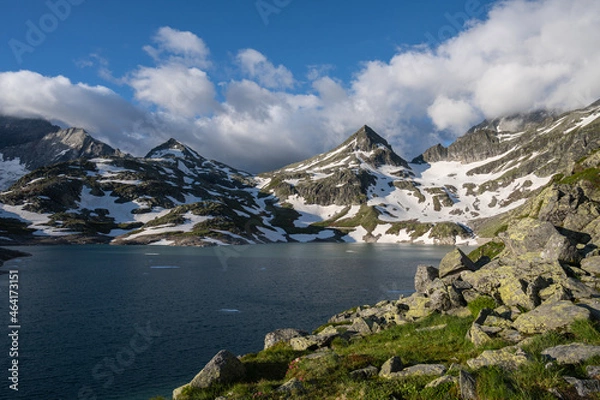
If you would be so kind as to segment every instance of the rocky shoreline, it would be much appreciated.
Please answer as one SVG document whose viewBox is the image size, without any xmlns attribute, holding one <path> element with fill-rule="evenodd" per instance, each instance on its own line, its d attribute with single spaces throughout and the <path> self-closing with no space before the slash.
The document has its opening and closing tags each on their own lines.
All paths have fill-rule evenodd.
<svg viewBox="0 0 600 400">
<path fill-rule="evenodd" d="M 4 263 L 4 262 L 17 258 L 30 256 L 32 255 L 28 253 L 15 250 L 3 248 L 0 247 L 0 266 L 1 268 Z"/>
<path fill-rule="evenodd" d="M 577 232 L 556 228 L 554 224 L 537 218 L 524 217 L 517 220 L 494 240 L 471 253 L 473 260 L 458 249 L 447 254 L 437 267 L 419 265 L 415 278 L 415 293 L 395 301 L 384 301 L 372 306 L 363 306 L 332 316 L 328 323 L 312 334 L 295 329 L 284 329 L 266 334 L 264 353 L 276 348 L 286 349 L 298 355 L 289 364 L 284 376 L 268 390 L 254 392 L 258 398 L 320 398 L 314 393 L 316 380 L 302 380 L 293 372 L 297 365 L 307 368 L 318 360 L 322 363 L 334 363 L 330 374 L 342 367 L 334 361 L 346 357 L 340 343 L 353 344 L 372 341 L 390 331 L 414 324 L 414 332 L 434 338 L 448 336 L 448 323 L 424 326 L 418 324 L 437 315 L 463 322 L 469 358 L 448 362 L 453 357 L 439 356 L 439 362 L 430 362 L 431 357 L 426 357 L 420 362 L 418 356 L 388 352 L 392 356 L 383 362 L 371 358 L 369 363 L 351 371 L 347 369 L 342 379 L 352 382 L 401 382 L 418 378 L 422 384 L 409 398 L 428 398 L 424 393 L 439 386 L 455 394 L 447 398 L 471 399 L 486 398 L 484 384 L 487 371 L 498 369 L 513 374 L 538 364 L 557 375 L 551 384 L 538 383 L 543 390 L 540 398 L 573 399 L 600 395 L 600 331 L 597 323 L 600 319 L 600 254 L 596 245 L 598 236 L 595 230 Z M 173 400 L 189 400 L 203 398 L 217 386 L 223 389 L 213 397 L 220 400 L 246 398 L 229 389 L 239 383 L 255 389 L 258 383 L 249 381 L 247 356 L 237 357 L 225 350 L 218 353 L 188 384 L 173 391 Z M 579 340 L 582 325 L 592 333 L 592 339 Z M 556 346 L 546 339 L 550 335 L 562 335 Z M 591 219 L 597 222 L 599 209 L 596 204 Z M 405 398 L 400 390 L 397 396 L 392 392 L 388 398 Z M 585 366 L 584 372 L 574 373 L 576 366 Z M 339 394 L 330 398 L 354 398 Z"/>
</svg>

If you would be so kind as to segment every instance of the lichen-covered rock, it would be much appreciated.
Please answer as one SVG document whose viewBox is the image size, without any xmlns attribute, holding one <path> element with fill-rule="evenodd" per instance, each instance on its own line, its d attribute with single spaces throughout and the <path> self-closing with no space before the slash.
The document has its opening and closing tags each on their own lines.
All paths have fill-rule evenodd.
<svg viewBox="0 0 600 400">
<path fill-rule="evenodd" d="M 368 318 L 359 318 L 354 318 L 352 325 L 349 326 L 348 330 L 351 331 L 356 332 L 361 335 L 366 336 L 376 332 L 373 331 L 374 321 Z"/>
<path fill-rule="evenodd" d="M 543 251 L 550 238 L 558 232 L 552 224 L 552 223 L 533 218 L 524 218 L 509 227 L 508 229 L 501 237 L 511 255 L 518 257 L 524 254 L 534 252 L 539 254 Z"/>
<path fill-rule="evenodd" d="M 504 304 L 508 306 L 520 306 L 528 310 L 535 308 L 536 304 L 535 300 L 528 293 L 528 283 L 524 280 L 513 277 L 499 279 L 499 283 L 498 292 Z"/>
<path fill-rule="evenodd" d="M 587 398 L 594 394 L 600 393 L 600 381 L 595 379 L 587 380 L 583 380 L 574 377 L 566 376 L 562 378 L 564 378 L 569 384 L 573 385 L 576 390 L 578 395 L 582 398 Z"/>
<path fill-rule="evenodd" d="M 405 317 L 410 320 L 413 320 L 431 315 L 434 311 L 431 307 L 431 299 L 420 293 L 414 293 L 414 294 L 404 299 L 400 300 L 401 304 L 408 306 L 408 309 L 405 314 Z"/>
<path fill-rule="evenodd" d="M 324 347 L 330 344 L 333 339 L 338 335 L 336 334 L 334 335 L 311 335 L 300 337 L 296 337 L 291 339 L 289 343 L 292 348 L 296 351 L 315 350 L 319 348 Z"/>
<path fill-rule="evenodd" d="M 578 364 L 596 356 L 600 356 L 600 346 L 595 346 L 578 343 L 573 343 L 565 345 L 561 345 L 542 350 L 541 355 L 554 362 L 560 365 L 571 364 Z"/>
<path fill-rule="evenodd" d="M 196 388 L 208 388 L 214 384 L 229 383 L 236 382 L 244 378 L 246 372 L 243 363 L 233 354 L 226 350 L 219 351 L 193 379 L 189 385 Z"/>
<path fill-rule="evenodd" d="M 567 330 L 572 323 L 578 320 L 585 320 L 590 318 L 590 314 L 589 310 L 578 306 L 569 301 L 562 300 L 554 303 L 544 304 L 529 312 L 521 315 L 513 322 L 513 327 L 522 333 L 531 334 L 543 333 L 554 330 Z"/>
<path fill-rule="evenodd" d="M 576 246 L 566 237 L 556 232 L 550 237 L 541 253 L 541 258 L 545 260 L 553 261 L 557 260 L 569 264 L 577 264 L 582 258 L 578 252 Z"/>
<path fill-rule="evenodd" d="M 269 333 L 265 336 L 264 343 L 264 350 L 269 348 L 280 342 L 289 342 L 292 338 L 306 336 L 309 334 L 305 331 L 289 328 L 284 329 L 278 329 L 274 331 Z"/>
<path fill-rule="evenodd" d="M 485 344 L 491 341 L 493 339 L 483 330 L 481 325 L 477 323 L 473 323 L 471 327 L 467 333 L 467 337 L 476 347 L 480 347 Z"/>
<path fill-rule="evenodd" d="M 473 359 L 468 360 L 467 364 L 470 368 L 477 369 L 490 366 L 497 366 L 509 370 L 514 370 L 525 363 L 529 361 L 529 356 L 520 348 L 512 346 L 497 350 L 486 350 L 479 356 Z"/>
<path fill-rule="evenodd" d="M 434 281 L 438 277 L 439 273 L 438 269 L 432 266 L 422 265 L 418 265 L 417 270 L 415 274 L 414 280 L 415 290 L 418 292 L 425 293 L 427 288 L 430 283 Z"/>
<path fill-rule="evenodd" d="M 296 378 L 292 378 L 276 389 L 277 392 L 293 393 L 300 394 L 304 392 L 305 390 L 304 386 L 302 382 Z"/>
<path fill-rule="evenodd" d="M 394 372 L 387 375 L 385 377 L 390 379 L 411 377 L 418 376 L 440 376 L 444 375 L 446 371 L 446 367 L 441 364 L 418 364 L 404 369 L 398 372 Z"/>
<path fill-rule="evenodd" d="M 459 249 L 456 249 L 446 255 L 441 261 L 439 265 L 439 277 L 441 278 L 454 277 L 458 278 L 458 275 L 463 271 L 474 271 L 476 267 L 472 260 Z"/>
<path fill-rule="evenodd" d="M 399 357 L 392 357 L 383 364 L 379 373 L 379 376 L 386 378 L 391 376 L 391 374 L 401 371 L 404 367 L 403 363 Z"/>
<path fill-rule="evenodd" d="M 596 379 L 600 380 L 600 366 L 596 365 L 590 365 L 586 367 L 586 373 L 589 378 Z"/>
<path fill-rule="evenodd" d="M 476 385 L 476 381 L 474 376 L 463 370 L 460 370 L 459 375 L 459 386 L 462 400 L 478 400 L 479 398 L 477 394 Z"/>
<path fill-rule="evenodd" d="M 581 268 L 591 274 L 598 275 L 600 275 L 600 256 L 594 256 L 592 257 L 586 258 L 581 261 Z"/>
<path fill-rule="evenodd" d="M 597 299 L 581 299 L 578 305 L 590 311 L 591 317 L 592 319 L 596 320 L 600 320 L 600 301 Z"/>
</svg>

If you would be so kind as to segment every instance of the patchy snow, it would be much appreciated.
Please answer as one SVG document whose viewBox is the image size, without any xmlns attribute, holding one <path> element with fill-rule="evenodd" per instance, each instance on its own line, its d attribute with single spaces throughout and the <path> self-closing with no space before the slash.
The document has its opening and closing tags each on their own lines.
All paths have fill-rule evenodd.
<svg viewBox="0 0 600 400">
<path fill-rule="evenodd" d="M 287 242 L 286 234 L 284 230 L 283 229 L 274 227 L 268 228 L 257 226 L 256 228 L 269 240 L 273 242 Z"/>
<path fill-rule="evenodd" d="M 363 237 L 368 234 L 367 230 L 363 227 L 359 226 L 342 238 L 343 241 L 349 243 L 362 243 L 364 242 Z"/>
<path fill-rule="evenodd" d="M 29 172 L 29 171 L 24 165 L 20 163 L 20 159 L 16 158 L 12 160 L 5 160 L 3 155 L 0 152 L 0 191 L 3 191 L 7 189 L 20 178 Z"/>
<path fill-rule="evenodd" d="M 204 242 L 214 244 L 220 246 L 228 246 L 229 244 L 214 238 L 205 237 L 201 239 Z"/>
<path fill-rule="evenodd" d="M 154 227 L 149 227 L 145 228 L 140 232 L 127 236 L 126 239 L 132 239 L 143 236 L 159 234 L 173 232 L 191 232 L 196 224 L 215 218 L 211 216 L 199 216 L 194 214 L 190 212 L 186 212 L 188 213 L 180 215 L 186 220 L 183 224 L 177 225 L 171 224 L 167 224 Z"/>
<path fill-rule="evenodd" d="M 142 180 L 128 180 L 108 179 L 103 179 L 98 181 L 98 182 L 103 183 L 114 183 L 126 185 L 132 185 L 136 186 L 142 184 Z"/>
<path fill-rule="evenodd" d="M 600 117 L 600 112 L 597 112 L 587 117 L 583 118 L 572 127 L 569 129 L 565 131 L 565 134 L 569 133 L 577 129 L 582 128 L 590 124 Z"/>
<path fill-rule="evenodd" d="M 172 240 L 163 239 L 156 241 L 148 244 L 148 245 L 157 246 L 170 246 L 174 244 L 176 242 Z M 150 267 L 153 268 L 157 268 L 155 267 Z"/>
<path fill-rule="evenodd" d="M 298 220 L 294 221 L 294 225 L 297 227 L 305 227 L 313 223 L 329 219 L 337 215 L 347 207 L 345 206 L 339 206 L 335 205 L 323 206 L 315 204 L 306 204 L 304 198 L 296 195 L 287 198 L 285 202 L 291 204 L 296 211 L 302 215 Z"/>
<path fill-rule="evenodd" d="M 46 214 L 36 213 L 24 210 L 25 205 L 12 206 L 6 204 L 0 203 L 0 217 L 5 218 L 13 218 L 31 224 L 29 228 L 38 230 L 33 235 L 44 236 L 62 236 L 71 234 L 74 232 L 67 231 L 61 228 L 58 228 L 47 226 L 50 220 L 50 214 Z"/>
<path fill-rule="evenodd" d="M 116 223 L 132 222 L 135 221 L 134 214 L 131 214 L 133 210 L 138 208 L 137 204 L 132 202 L 122 203 L 116 203 L 117 197 L 111 197 L 111 192 L 103 196 L 95 196 L 91 194 L 91 188 L 87 187 L 84 187 L 81 192 L 80 201 L 77 202 L 77 209 L 87 209 L 91 210 L 98 209 L 108 209 L 110 217 L 114 218 Z"/>
</svg>

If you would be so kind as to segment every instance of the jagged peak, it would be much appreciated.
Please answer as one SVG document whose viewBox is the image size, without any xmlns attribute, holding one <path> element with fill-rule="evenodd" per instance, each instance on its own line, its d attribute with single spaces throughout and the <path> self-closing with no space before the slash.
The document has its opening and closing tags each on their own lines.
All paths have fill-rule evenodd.
<svg viewBox="0 0 600 400">
<path fill-rule="evenodd" d="M 352 142 L 356 140 L 357 146 L 361 148 L 361 150 L 369 150 L 373 147 L 379 144 L 383 145 L 391 150 L 391 147 L 387 141 L 377 133 L 373 129 L 367 125 L 363 125 L 360 129 L 350 136 L 341 146 L 346 146 Z"/>
<path fill-rule="evenodd" d="M 178 158 L 176 157 L 190 158 L 203 161 L 205 159 L 201 156 L 194 150 L 188 146 L 180 142 L 174 138 L 170 138 L 164 143 L 154 148 L 148 152 L 145 158 Z"/>
</svg>

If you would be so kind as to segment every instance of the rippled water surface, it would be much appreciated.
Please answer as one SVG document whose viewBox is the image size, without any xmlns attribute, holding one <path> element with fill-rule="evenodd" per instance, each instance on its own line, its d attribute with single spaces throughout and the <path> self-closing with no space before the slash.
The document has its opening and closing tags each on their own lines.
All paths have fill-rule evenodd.
<svg viewBox="0 0 600 400">
<path fill-rule="evenodd" d="M 360 304 L 371 304 L 384 299 L 393 299 L 413 291 L 413 276 L 417 265 L 421 263 L 436 265 L 450 247 L 397 245 L 325 244 L 288 244 L 211 248 L 84 246 L 65 246 L 20 248 L 34 256 L 7 262 L 1 271 L 19 270 L 19 393 L 8 390 L 7 372 L 0 390 L 0 398 L 56 400 L 60 399 L 145 400 L 157 395 L 170 396 L 172 389 L 189 381 L 218 350 L 225 348 L 237 354 L 262 350 L 264 334 L 277 328 L 292 327 L 311 330 L 324 323 L 331 315 Z M 0 324 L 6 332 L 0 342 L 3 355 L 9 351 L 8 274 L 1 276 Z M 7 371 L 10 360 L 4 355 L 1 370 Z"/>
</svg>

